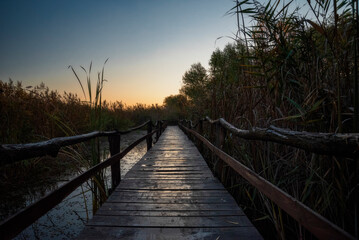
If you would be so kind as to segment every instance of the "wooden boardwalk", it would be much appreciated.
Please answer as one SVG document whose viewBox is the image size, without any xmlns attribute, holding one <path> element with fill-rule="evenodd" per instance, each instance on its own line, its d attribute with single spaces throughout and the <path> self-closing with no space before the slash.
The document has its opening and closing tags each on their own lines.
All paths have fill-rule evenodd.
<svg viewBox="0 0 359 240">
<path fill-rule="evenodd" d="M 83 239 L 214 239 L 262 239 L 258 232 L 222 185 L 212 174 L 206 163 L 194 145 L 178 127 L 168 127 L 153 148 L 129 171 L 120 184 L 87 225 L 78 238 Z"/>
</svg>

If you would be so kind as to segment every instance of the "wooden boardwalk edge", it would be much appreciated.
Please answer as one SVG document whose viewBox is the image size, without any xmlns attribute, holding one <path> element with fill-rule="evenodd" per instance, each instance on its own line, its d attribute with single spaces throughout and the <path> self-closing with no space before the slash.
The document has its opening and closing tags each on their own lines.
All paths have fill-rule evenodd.
<svg viewBox="0 0 359 240">
<path fill-rule="evenodd" d="M 129 171 L 114 192 L 98 211 L 96 215 L 87 224 L 85 228 L 79 235 L 77 239 L 263 239 L 224 187 L 213 175 L 202 157 L 194 145 L 178 127 L 168 127 L 154 147 Z"/>
</svg>

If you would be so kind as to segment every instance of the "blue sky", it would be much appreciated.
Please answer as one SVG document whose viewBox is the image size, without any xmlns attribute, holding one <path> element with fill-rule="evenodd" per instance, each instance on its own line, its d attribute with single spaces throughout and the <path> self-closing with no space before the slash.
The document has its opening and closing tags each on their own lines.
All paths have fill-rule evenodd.
<svg viewBox="0 0 359 240">
<path fill-rule="evenodd" d="M 67 66 L 72 65 L 80 71 L 79 65 L 86 67 L 93 61 L 93 70 L 100 70 L 104 62 L 108 58 L 105 77 L 108 81 L 105 86 L 104 93 L 105 98 L 111 101 L 120 100 L 128 104 L 143 103 L 149 104 L 156 103 L 162 104 L 164 97 L 173 94 L 177 94 L 181 84 L 182 75 L 193 63 L 200 62 L 206 67 L 211 54 L 217 47 L 221 48 L 232 39 L 224 37 L 216 41 L 219 36 L 234 36 L 236 29 L 235 17 L 224 14 L 235 5 L 232 0 L 154 0 L 150 1 L 88 0 L 1 0 L 0 5 L 0 80 L 7 81 L 10 77 L 15 81 L 22 81 L 25 86 L 39 84 L 43 82 L 52 89 L 77 93 L 82 97 L 80 86 Z"/>
<path fill-rule="evenodd" d="M 143 103 L 162 103 L 164 97 L 176 93 L 181 85 L 181 77 L 191 64 L 199 61 L 206 65 L 212 51 L 217 47 L 223 47 L 230 39 L 219 40 L 215 46 L 215 38 L 232 34 L 235 30 L 235 22 L 233 17 L 223 15 L 233 6 L 232 0 L 162 1 L 121 1 L 109 0 L 103 1 L 59 0 L 55 1 L 41 0 L 28 1 L 20 0 L 3 0 L 0 4 L 0 31 L 1 35 L 0 52 L 0 80 L 7 81 L 10 77 L 15 81 L 22 81 L 24 85 L 36 85 L 43 82 L 52 89 L 56 89 L 60 92 L 67 91 L 80 93 L 80 87 L 67 66 L 72 65 L 78 69 L 80 65 L 87 67 L 93 60 L 95 70 L 100 70 L 105 60 L 109 58 L 106 70 L 105 98 L 112 101 L 121 100 L 128 104 Z"/>
</svg>

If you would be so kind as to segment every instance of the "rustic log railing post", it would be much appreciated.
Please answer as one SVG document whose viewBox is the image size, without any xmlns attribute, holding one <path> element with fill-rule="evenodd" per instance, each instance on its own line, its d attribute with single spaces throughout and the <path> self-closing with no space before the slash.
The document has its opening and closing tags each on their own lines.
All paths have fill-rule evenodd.
<svg viewBox="0 0 359 240">
<path fill-rule="evenodd" d="M 215 144 L 219 149 L 224 150 L 225 140 L 226 134 L 226 130 L 221 126 L 220 122 L 216 122 L 218 123 L 215 123 Z M 215 158 L 215 168 L 214 168 L 218 175 L 222 177 L 223 175 L 223 162 L 221 159 L 217 158 Z"/>
<path fill-rule="evenodd" d="M 225 140 L 227 135 L 227 131 L 219 122 L 219 147 L 222 151 L 226 152 L 227 150 L 226 144 Z M 227 165 L 224 161 L 220 160 L 219 168 L 220 168 L 222 178 L 222 182 L 226 181 L 225 180 L 224 177 L 226 176 L 230 176 L 227 174 L 225 174 L 225 171 L 228 170 Z"/>
<path fill-rule="evenodd" d="M 219 124 L 219 145 L 220 149 L 224 151 L 225 149 L 226 151 L 225 146 L 225 141 L 227 133 L 227 131 L 219 122 L 218 126 Z"/>
<path fill-rule="evenodd" d="M 147 151 L 149 151 L 151 149 L 152 145 L 152 136 L 149 136 L 149 138 L 148 136 L 146 140 L 147 144 Z M 151 133 L 152 131 L 152 124 L 151 120 L 150 120 L 147 125 L 147 134 Z"/>
<path fill-rule="evenodd" d="M 215 133 L 214 128 L 215 128 L 214 124 L 213 124 L 209 121 L 208 120 L 209 130 L 209 141 L 213 143 L 215 143 Z M 215 170 L 215 166 L 216 158 L 215 154 L 211 151 L 210 152 L 210 157 L 212 164 L 213 169 Z"/>
<path fill-rule="evenodd" d="M 121 135 L 119 134 L 115 134 L 117 135 L 112 135 L 108 136 L 109 145 L 111 157 L 120 152 L 120 147 Z M 117 187 L 121 180 L 120 161 L 116 161 L 115 163 L 111 165 L 112 186 L 112 190 L 114 190 L 115 187 Z"/>
<path fill-rule="evenodd" d="M 160 121 L 157 121 L 155 127 L 158 131 L 156 133 L 156 143 L 159 139 L 160 135 Z"/>
<path fill-rule="evenodd" d="M 162 135 L 163 131 L 163 124 L 161 120 L 160 122 L 160 137 Z"/>
<path fill-rule="evenodd" d="M 209 138 L 211 142 L 215 143 L 216 140 L 214 139 L 216 139 L 215 134 L 216 130 L 215 132 L 215 127 L 216 127 L 214 123 L 213 125 L 210 121 L 209 123 L 210 127 L 210 138 Z"/>
<path fill-rule="evenodd" d="M 190 125 L 188 120 L 184 120 L 186 121 L 184 122 L 186 127 L 190 129 Z M 186 134 L 189 139 L 191 139 L 191 133 L 190 132 L 186 132 L 188 133 Z"/>
<path fill-rule="evenodd" d="M 200 119 L 198 125 L 198 133 L 201 135 L 203 135 L 203 119 Z M 202 152 L 203 154 L 203 145 L 202 140 L 201 142 L 198 138 L 198 148 L 201 154 Z"/>
<path fill-rule="evenodd" d="M 190 134 L 191 138 L 191 141 L 194 142 L 196 140 L 194 135 L 192 134 Z M 190 129 L 195 130 L 193 127 L 193 124 L 191 120 L 189 123 Z"/>
<path fill-rule="evenodd" d="M 189 132 L 188 136 L 191 141 L 193 141 L 194 140 L 192 134 Z M 187 121 L 187 125 L 189 129 L 192 129 L 191 122 L 189 121 Z"/>
</svg>

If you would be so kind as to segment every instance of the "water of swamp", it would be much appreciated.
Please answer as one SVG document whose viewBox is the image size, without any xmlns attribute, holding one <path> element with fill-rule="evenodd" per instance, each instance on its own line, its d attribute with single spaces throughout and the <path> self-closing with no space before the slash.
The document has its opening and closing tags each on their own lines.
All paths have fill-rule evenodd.
<svg viewBox="0 0 359 240">
<path fill-rule="evenodd" d="M 84 167 L 77 164 L 65 154 L 60 154 L 57 158 L 46 157 L 42 158 L 29 160 L 17 165 L 11 165 L 11 169 L 7 168 L 0 169 L 0 220 L 3 220 L 47 194 L 65 183 L 77 175 L 80 168 L 83 172 Z M 72 239 L 80 233 L 84 226 L 87 220 L 92 218 L 92 201 L 91 182 L 87 181 L 79 187 L 54 208 L 27 228 L 14 239 Z M 121 161 L 121 176 L 123 177 L 132 167 L 146 152 L 146 142 L 142 142 L 125 156 Z M 121 151 L 134 141 L 146 134 L 146 131 L 136 131 L 129 134 L 121 136 Z M 102 160 L 109 157 L 108 142 L 106 138 L 100 139 L 100 150 Z M 111 184 L 111 179 L 110 168 L 106 168 L 105 173 L 106 181 L 109 187 Z"/>
</svg>

